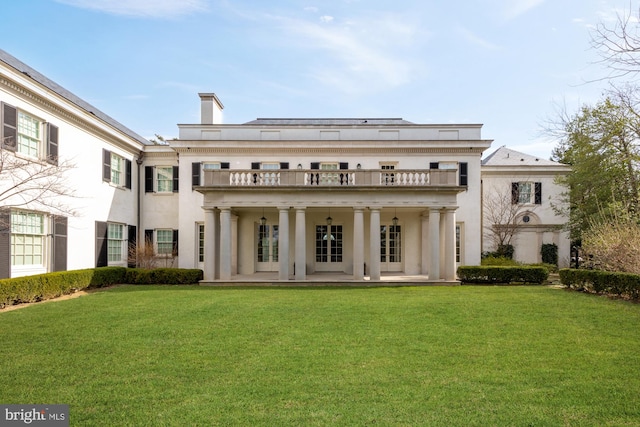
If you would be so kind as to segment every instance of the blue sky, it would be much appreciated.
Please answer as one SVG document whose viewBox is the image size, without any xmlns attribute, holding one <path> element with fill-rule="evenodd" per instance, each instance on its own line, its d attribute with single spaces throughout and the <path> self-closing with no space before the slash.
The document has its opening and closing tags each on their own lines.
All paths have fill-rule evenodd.
<svg viewBox="0 0 640 427">
<path fill-rule="evenodd" d="M 607 82 L 586 83 L 607 75 L 594 50 L 590 49 L 590 29 L 597 24 L 610 22 L 629 5 L 629 0 L 472 0 L 449 1 L 423 0 L 276 0 L 30 0 L 2 2 L 3 42 L 0 47 L 143 136 L 159 134 L 167 138 L 177 137 L 177 123 L 199 123 L 199 92 L 215 92 L 224 104 L 224 123 L 243 123 L 259 117 L 400 117 L 418 123 L 484 123 L 483 138 L 494 140 L 492 150 L 502 145 L 548 159 L 555 142 L 540 135 L 543 124 L 562 103 L 573 113 L 581 104 L 597 102 Z"/>
</svg>

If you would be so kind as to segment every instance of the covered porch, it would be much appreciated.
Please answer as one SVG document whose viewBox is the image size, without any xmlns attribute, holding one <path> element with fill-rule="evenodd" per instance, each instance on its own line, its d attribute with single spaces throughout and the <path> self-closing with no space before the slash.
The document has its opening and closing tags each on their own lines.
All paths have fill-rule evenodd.
<svg viewBox="0 0 640 427">
<path fill-rule="evenodd" d="M 392 283 L 456 283 L 456 226 L 457 194 L 466 188 L 458 185 L 456 170 L 426 170 L 417 171 L 343 170 L 338 172 L 304 171 L 209 170 L 205 172 L 204 185 L 194 188 L 204 195 L 204 283 L 301 285 L 307 283 L 346 283 L 365 285 L 375 282 Z M 406 255 L 389 270 L 391 251 L 393 244 L 395 250 Z M 398 208 L 405 213 L 402 226 L 394 215 Z M 262 259 L 269 251 L 278 257 Z M 275 239 L 276 244 L 263 242 Z M 263 271 L 266 264 L 270 271 Z"/>
<path fill-rule="evenodd" d="M 322 272 L 311 274 L 307 274 L 305 280 L 296 280 L 292 274 L 288 281 L 280 281 L 278 272 L 257 272 L 249 275 L 235 275 L 227 281 L 217 280 L 203 280 L 199 283 L 204 286 L 237 287 L 249 286 L 262 287 L 308 287 L 321 286 L 336 287 L 345 286 L 362 287 L 387 286 L 391 287 L 402 286 L 453 286 L 461 284 L 458 280 L 430 280 L 428 275 L 407 275 L 400 272 L 385 272 L 381 273 L 380 279 L 372 281 L 368 275 L 361 280 L 355 280 L 351 274 Z"/>
</svg>

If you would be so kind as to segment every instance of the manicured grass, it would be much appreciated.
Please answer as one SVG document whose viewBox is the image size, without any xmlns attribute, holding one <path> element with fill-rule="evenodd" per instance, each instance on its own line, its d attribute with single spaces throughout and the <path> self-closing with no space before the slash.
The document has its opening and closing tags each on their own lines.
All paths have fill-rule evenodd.
<svg viewBox="0 0 640 427">
<path fill-rule="evenodd" d="M 173 425 L 262 425 L 525 426 L 640 426 L 640 305 L 544 287 L 464 287 L 251 289 L 123 286 L 71 300 L 51 302 L 0 314 L 0 403 L 69 403 L 72 425 L 104 426 Z"/>
</svg>

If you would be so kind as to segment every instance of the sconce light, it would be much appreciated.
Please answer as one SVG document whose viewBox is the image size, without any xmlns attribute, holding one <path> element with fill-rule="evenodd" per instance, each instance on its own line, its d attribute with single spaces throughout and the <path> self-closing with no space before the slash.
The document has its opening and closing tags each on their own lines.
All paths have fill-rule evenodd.
<svg viewBox="0 0 640 427">
<path fill-rule="evenodd" d="M 394 227 L 398 225 L 398 222 L 399 220 L 396 215 L 397 211 L 398 210 L 394 208 L 394 217 L 392 219 L 392 223 Z"/>
<path fill-rule="evenodd" d="M 326 219 L 326 222 L 328 226 L 332 225 L 332 217 L 330 215 L 330 207 L 329 210 L 329 215 Z"/>
<path fill-rule="evenodd" d="M 265 226 L 267 221 L 266 217 L 264 215 L 264 207 L 263 209 L 263 213 L 261 218 L 260 219 L 260 224 L 261 226 Z"/>
</svg>

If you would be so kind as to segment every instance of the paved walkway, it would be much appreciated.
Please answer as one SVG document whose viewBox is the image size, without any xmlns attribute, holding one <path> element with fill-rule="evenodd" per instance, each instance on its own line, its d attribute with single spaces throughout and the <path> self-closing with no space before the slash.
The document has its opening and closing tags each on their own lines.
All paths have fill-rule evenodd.
<svg viewBox="0 0 640 427">
<path fill-rule="evenodd" d="M 382 273 L 379 281 L 373 281 L 367 276 L 362 280 L 354 280 L 352 275 L 341 273 L 321 273 L 307 274 L 305 281 L 298 281 L 293 276 L 287 281 L 278 280 L 278 272 L 258 272 L 251 275 L 237 275 L 232 277 L 231 280 L 225 281 L 218 280 L 214 281 L 201 281 L 200 285 L 213 286 L 315 286 L 321 285 L 336 286 L 413 286 L 436 285 L 459 285 L 460 281 L 431 280 L 425 275 L 405 275 L 401 273 Z"/>
</svg>

